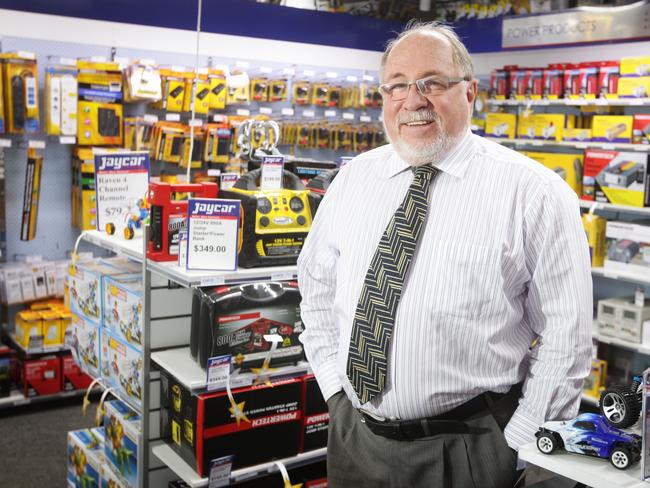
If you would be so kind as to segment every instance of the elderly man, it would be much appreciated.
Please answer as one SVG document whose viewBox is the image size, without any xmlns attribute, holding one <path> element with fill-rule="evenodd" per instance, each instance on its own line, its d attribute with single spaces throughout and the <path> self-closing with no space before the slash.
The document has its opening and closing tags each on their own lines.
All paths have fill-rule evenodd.
<svg viewBox="0 0 650 488">
<path fill-rule="evenodd" d="M 381 66 L 384 125 L 390 144 L 360 155 L 342 169 L 323 200 L 297 266 L 302 296 L 302 316 L 306 329 L 301 338 L 330 412 L 328 475 L 331 487 L 451 487 L 510 488 L 516 483 L 517 448 L 532 440 L 539 425 L 549 419 L 569 419 L 577 414 L 581 384 L 590 367 L 592 294 L 589 254 L 576 195 L 558 175 L 522 155 L 473 135 L 468 129 L 477 86 L 468 52 L 451 28 L 433 23 L 411 25 L 386 47 Z"/>
</svg>

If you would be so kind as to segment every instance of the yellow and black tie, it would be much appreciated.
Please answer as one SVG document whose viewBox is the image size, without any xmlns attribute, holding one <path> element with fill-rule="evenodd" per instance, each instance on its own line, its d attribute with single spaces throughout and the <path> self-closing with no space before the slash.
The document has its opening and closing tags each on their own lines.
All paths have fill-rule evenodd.
<svg viewBox="0 0 650 488">
<path fill-rule="evenodd" d="M 347 366 L 347 375 L 362 405 L 382 392 L 385 387 L 387 372 L 387 363 L 391 337 L 398 305 L 402 294 L 403 286 L 419 240 L 426 217 L 431 183 L 438 173 L 437 168 L 427 165 L 414 168 L 414 179 L 407 192 L 403 201 L 396 211 L 381 238 L 366 275 L 357 307 L 352 328 Z"/>
</svg>

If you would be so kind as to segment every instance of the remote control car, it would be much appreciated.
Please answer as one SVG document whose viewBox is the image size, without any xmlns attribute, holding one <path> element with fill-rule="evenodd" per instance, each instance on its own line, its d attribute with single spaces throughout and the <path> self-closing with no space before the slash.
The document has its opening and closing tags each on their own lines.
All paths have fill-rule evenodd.
<svg viewBox="0 0 650 488">
<path fill-rule="evenodd" d="M 593 413 L 585 413 L 572 420 L 566 421 L 550 421 L 543 424 L 536 434 L 538 449 L 545 454 L 550 454 L 559 448 L 563 448 L 567 451 L 595 457 L 608 458 L 614 467 L 618 469 L 625 469 L 640 460 L 642 440 L 640 435 L 631 434 L 611 426 L 603 416 Z"/>
<path fill-rule="evenodd" d="M 633 380 L 631 384 L 614 384 L 604 390 L 601 394 L 599 403 L 599 407 L 602 414 L 613 427 L 620 428 L 626 428 L 631 426 L 638 421 L 642 407 L 642 380 L 641 376 L 634 376 Z"/>
</svg>

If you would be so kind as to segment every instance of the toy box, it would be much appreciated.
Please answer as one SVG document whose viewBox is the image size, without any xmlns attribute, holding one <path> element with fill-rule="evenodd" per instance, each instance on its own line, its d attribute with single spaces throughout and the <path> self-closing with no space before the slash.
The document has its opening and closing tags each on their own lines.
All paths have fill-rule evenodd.
<svg viewBox="0 0 650 488">
<path fill-rule="evenodd" d="M 591 129 L 577 128 L 564 128 L 563 133 L 563 141 L 575 141 L 577 142 L 590 141 L 592 137 Z"/>
<path fill-rule="evenodd" d="M 101 468 L 101 488 L 134 488 L 126 484 L 125 480 L 116 473 L 113 469 L 110 464 L 104 464 Z"/>
<path fill-rule="evenodd" d="M 583 392 L 589 396 L 598 398 L 600 395 L 600 389 L 605 387 L 605 382 L 607 374 L 607 361 L 599 359 L 593 359 L 592 361 L 590 374 L 585 380 L 583 386 Z"/>
<path fill-rule="evenodd" d="M 71 354 L 62 354 L 61 359 L 62 374 L 61 377 L 62 381 L 61 388 L 62 391 L 69 391 L 86 390 L 90 385 L 92 381 L 92 378 L 83 372 L 79 366 L 75 361 Z"/>
<path fill-rule="evenodd" d="M 620 98 L 641 98 L 648 97 L 650 93 L 650 76 L 646 76 L 642 77 L 637 77 L 633 78 L 623 77 L 618 80 L 618 94 Z"/>
<path fill-rule="evenodd" d="M 66 345 L 68 345 L 76 363 L 80 366 L 81 370 L 96 378 L 100 375 L 99 367 L 100 363 L 100 339 L 101 331 L 98 325 L 76 314 L 72 314 L 70 327 L 66 333 Z"/>
<path fill-rule="evenodd" d="M 650 271 L 650 226 L 647 226 L 625 222 L 609 221 L 606 228 L 606 241 L 607 253 L 604 264 L 605 269 L 613 271 L 636 273 L 641 276 L 647 276 Z"/>
<path fill-rule="evenodd" d="M 136 347 L 142 347 L 142 280 L 140 275 L 122 275 L 115 277 L 107 277 L 104 281 L 104 287 L 103 298 L 104 302 L 103 313 L 103 326 L 108 329 L 117 337 Z"/>
<path fill-rule="evenodd" d="M 650 144 L 650 114 L 635 114 L 633 117 L 632 138 L 631 142 L 637 144 Z"/>
<path fill-rule="evenodd" d="M 602 267 L 604 263 L 605 253 L 606 250 L 605 239 L 607 220 L 594 214 L 586 213 L 582 215 L 582 222 L 585 230 L 590 251 L 591 261 L 592 267 Z"/>
<path fill-rule="evenodd" d="M 535 117 L 535 134 L 536 138 L 546 140 L 552 140 L 561 141 L 563 137 L 563 130 L 566 122 L 564 114 L 537 114 Z"/>
<path fill-rule="evenodd" d="M 486 136 L 490 137 L 507 138 L 511 139 L 515 137 L 517 118 L 515 114 L 503 113 L 488 113 L 486 116 Z"/>
<path fill-rule="evenodd" d="M 648 155 L 644 153 L 596 150 L 586 150 L 583 181 L 583 199 L 594 201 L 639 207 L 650 206 L 650 193 L 647 188 L 649 183 L 648 170 Z"/>
<path fill-rule="evenodd" d="M 630 77 L 638 77 L 650 75 L 650 56 L 642 56 L 640 57 L 625 57 L 620 60 L 620 72 L 621 76 Z"/>
<path fill-rule="evenodd" d="M 630 143 L 632 134 L 633 116 L 606 116 L 597 115 L 593 117 L 592 126 L 592 140 L 597 141 L 607 142 Z"/>
<path fill-rule="evenodd" d="M 127 486 L 138 487 L 138 439 L 141 427 L 141 420 L 139 415 L 131 410 L 128 406 L 119 400 L 105 402 L 104 426 L 105 432 L 105 445 L 104 449 L 105 459 L 111 464 L 111 468 L 125 481 Z"/>
<path fill-rule="evenodd" d="M 623 340 L 636 343 L 650 343 L 650 300 L 646 298 L 644 306 L 637 306 L 634 302 L 634 297 L 617 297 L 598 301 L 597 321 L 598 325 L 598 331 L 602 334 L 617 337 Z"/>
<path fill-rule="evenodd" d="M 526 152 L 527 156 L 539 162 L 548 168 L 560 175 L 575 192 L 579 197 L 582 193 L 583 165 L 584 158 L 582 154 L 553 153 L 541 152 Z"/>
<path fill-rule="evenodd" d="M 173 449 L 201 476 L 208 476 L 210 460 L 227 455 L 234 455 L 232 468 L 236 469 L 269 461 L 297 455 L 301 428 L 301 403 L 302 381 L 299 377 L 276 382 L 270 387 L 264 384 L 233 390 L 235 406 L 231 405 L 226 391 L 198 394 L 194 394 L 165 371 L 161 371 L 161 435 L 169 441 Z"/>
<path fill-rule="evenodd" d="M 300 441 L 300 452 L 305 452 L 327 446 L 328 429 L 329 421 L 329 413 L 327 405 L 322 395 L 319 387 L 314 376 L 310 374 L 302 377 L 303 383 L 303 411 L 302 433 Z"/>
<path fill-rule="evenodd" d="M 536 135 L 536 114 L 528 114 L 527 116 L 524 114 L 520 114 L 517 119 L 517 138 L 524 139 L 534 139 Z"/>
<path fill-rule="evenodd" d="M 61 391 L 61 364 L 59 356 L 44 356 L 37 359 L 22 359 L 19 364 L 20 382 L 25 397 L 51 395 Z"/>
<path fill-rule="evenodd" d="M 67 462 L 68 466 L 67 477 L 68 485 L 77 488 L 100 487 L 100 472 L 103 461 L 104 428 L 101 428 L 85 429 L 76 431 L 68 432 L 68 449 Z"/>
<path fill-rule="evenodd" d="M 103 327 L 101 337 L 101 376 L 105 383 L 118 391 L 118 395 L 136 409 L 140 411 L 143 389 L 143 378 L 142 374 L 143 362 L 142 353 L 124 341 L 118 338 L 109 331 Z"/>
</svg>

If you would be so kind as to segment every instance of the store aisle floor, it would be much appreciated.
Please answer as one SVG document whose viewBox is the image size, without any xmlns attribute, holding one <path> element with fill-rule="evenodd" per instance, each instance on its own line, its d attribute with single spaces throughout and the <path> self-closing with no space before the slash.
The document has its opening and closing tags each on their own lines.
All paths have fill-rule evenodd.
<svg viewBox="0 0 650 488">
<path fill-rule="evenodd" d="M 67 431 L 93 426 L 96 401 L 90 407 L 85 418 L 81 412 L 82 398 L 78 398 L 54 403 L 24 406 L 0 412 L 0 488 L 65 488 L 66 481 Z"/>
</svg>

